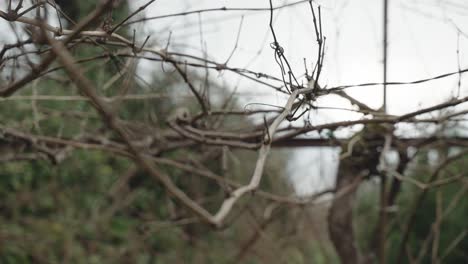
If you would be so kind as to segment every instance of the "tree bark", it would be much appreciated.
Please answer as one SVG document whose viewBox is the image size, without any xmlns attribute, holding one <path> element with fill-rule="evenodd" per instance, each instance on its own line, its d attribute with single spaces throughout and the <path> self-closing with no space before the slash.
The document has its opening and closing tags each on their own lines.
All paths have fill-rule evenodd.
<svg viewBox="0 0 468 264">
<path fill-rule="evenodd" d="M 346 170 L 352 167 L 350 167 L 347 161 L 342 161 L 340 165 L 338 174 L 337 176 L 335 193 L 337 197 L 333 200 L 328 217 L 328 225 L 329 235 L 332 242 L 342 263 L 355 264 L 359 263 L 359 250 L 355 240 L 352 217 L 353 209 L 353 205 L 355 197 L 355 193 L 358 186 L 355 175 L 360 172 L 353 170 Z"/>
<path fill-rule="evenodd" d="M 377 168 L 384 143 L 386 134 L 392 131 L 392 127 L 381 126 L 369 126 L 364 127 L 362 131 L 354 135 L 347 144 L 342 147 L 342 153 L 335 185 L 335 196 L 329 210 L 328 221 L 328 227 L 330 239 L 332 242 L 342 263 L 350 264 L 367 263 L 372 263 L 372 258 L 373 254 L 361 254 L 355 238 L 353 226 L 353 208 L 356 192 L 364 177 L 368 177 L 378 174 Z"/>
</svg>

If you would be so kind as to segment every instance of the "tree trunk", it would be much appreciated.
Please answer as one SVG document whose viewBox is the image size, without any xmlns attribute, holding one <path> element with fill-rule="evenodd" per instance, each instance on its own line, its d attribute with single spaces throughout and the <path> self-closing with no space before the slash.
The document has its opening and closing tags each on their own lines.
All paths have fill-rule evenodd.
<svg viewBox="0 0 468 264">
<path fill-rule="evenodd" d="M 356 181 L 358 172 L 354 170 L 348 170 L 351 168 L 349 162 L 343 160 L 340 165 L 336 181 L 335 197 L 330 208 L 328 218 L 328 225 L 329 235 L 332 242 L 342 263 L 353 264 L 359 263 L 359 250 L 354 237 L 353 224 L 352 217 L 355 194 L 358 185 Z"/>
</svg>

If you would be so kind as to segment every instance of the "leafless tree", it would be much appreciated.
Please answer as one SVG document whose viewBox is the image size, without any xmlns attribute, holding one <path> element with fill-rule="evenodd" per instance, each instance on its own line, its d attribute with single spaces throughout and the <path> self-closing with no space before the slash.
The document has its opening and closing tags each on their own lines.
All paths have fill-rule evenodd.
<svg viewBox="0 0 468 264">
<path fill-rule="evenodd" d="M 27 100 L 34 110 L 34 103 L 41 100 L 74 101 L 87 101 L 94 109 L 103 125 L 99 130 L 85 125 L 79 127 L 79 133 L 72 136 L 57 134 L 38 133 L 22 125 L 21 120 L 0 122 L 1 161 L 5 163 L 20 160 L 47 159 L 53 164 L 60 163 L 75 150 L 93 151 L 97 150 L 130 159 L 163 187 L 177 203 L 192 213 L 191 219 L 207 223 L 214 228 L 223 228 L 231 222 L 227 220 L 240 200 L 248 194 L 267 200 L 273 205 L 289 208 L 324 204 L 329 205 L 328 224 L 329 237 L 343 263 L 386 263 L 388 225 L 395 216 L 392 212 L 402 184 L 413 185 L 420 190 L 407 219 L 401 225 L 400 260 L 408 256 L 406 245 L 414 224 L 415 213 L 427 194 L 443 185 L 455 182 L 467 187 L 466 174 L 447 177 L 444 171 L 449 165 L 465 157 L 467 142 L 465 137 L 448 137 L 436 134 L 418 138 L 396 136 L 395 129 L 399 124 L 448 126 L 460 123 L 467 110 L 446 111 L 445 115 L 429 118 L 425 114 L 445 111 L 468 101 L 468 97 L 456 97 L 442 103 L 397 116 L 387 114 L 385 108 L 375 110 L 346 93 L 348 88 L 358 86 L 418 84 L 465 73 L 467 69 L 409 82 L 384 82 L 334 87 L 319 86 L 325 55 L 326 39 L 322 30 L 321 9 L 310 1 L 301 1 L 276 7 L 270 0 L 270 8 L 248 9 L 243 10 L 270 12 L 269 26 L 273 38 L 270 47 L 281 72 L 280 76 L 272 76 L 216 61 L 188 53 L 173 52 L 148 40 L 157 37 L 120 34 L 119 29 L 152 20 L 138 15 L 155 2 L 150 0 L 121 21 L 107 20 L 114 7 L 111 0 L 99 1 L 94 11 L 84 18 L 71 14 L 77 24 L 67 21 L 67 16 L 57 4 L 64 1 L 36 1 L 25 9 L 23 1 L 10 1 L 5 10 L 0 10 L 0 17 L 14 25 L 17 35 L 17 42 L 5 44 L 0 52 L 0 65 L 3 81 L 0 88 L 1 102 Z M 164 125 L 145 125 L 136 120 L 126 120 L 118 115 L 122 102 L 148 100 L 162 95 L 146 92 L 132 93 L 132 88 L 124 83 L 110 95 L 86 76 L 86 63 L 97 60 L 110 65 L 117 58 L 126 61 L 124 69 L 107 80 L 110 86 L 127 73 L 134 74 L 134 61 L 146 59 L 168 67 L 167 75 L 177 74 L 184 82 L 190 98 L 197 102 L 197 107 L 172 109 L 172 114 L 157 115 L 157 120 L 164 120 Z M 272 147 L 298 147 L 329 146 L 341 148 L 340 163 L 334 188 L 305 197 L 287 197 L 258 189 Z M 287 100 L 281 108 L 271 110 L 259 109 L 233 109 L 230 103 L 217 104 L 207 89 L 201 90 L 197 84 L 199 80 L 189 73 L 194 69 L 221 73 L 230 72 L 251 80 L 271 89 L 272 93 L 287 94 Z M 308 4 L 315 31 L 317 54 L 312 69 L 305 69 L 308 85 L 304 85 L 291 67 L 281 42 L 276 35 L 273 20 L 275 11 L 296 4 Z M 219 160 L 223 161 L 225 153 L 233 149 L 248 149 L 257 153 L 255 166 L 246 184 L 242 184 L 219 173 L 188 160 L 173 159 L 165 154 L 194 147 L 202 148 L 208 159 L 212 149 L 220 150 Z M 357 188 L 371 179 L 377 179 L 381 187 L 378 220 L 371 252 L 362 251 L 354 234 L 353 211 Z M 320 107 L 316 99 L 331 96 L 339 96 L 349 101 L 362 117 L 356 120 L 333 122 L 316 125 L 307 124 L 301 125 L 294 121 Z M 202 198 L 175 184 L 173 177 L 164 170 L 165 166 L 213 180 L 227 194 L 216 210 L 209 209 L 199 202 Z M 455 147 L 462 149 L 457 155 L 448 155 L 433 171 L 426 183 L 404 176 L 415 155 L 411 153 L 433 148 Z M 26 94 L 22 91 L 48 80 L 54 80 L 66 87 L 64 95 L 50 94 Z M 337 138 L 331 134 L 318 138 L 306 138 L 301 136 L 313 131 L 317 132 L 351 128 L 361 124 L 362 130 L 349 138 Z M 246 126 L 223 127 L 222 120 L 236 116 L 254 116 L 257 123 Z M 87 58 L 76 59 L 74 51 L 84 46 L 95 46 L 107 51 Z M 437 238 L 444 215 L 443 211 L 437 215 L 428 240 Z M 237 258 L 241 259 L 261 233 L 256 233 L 242 246 Z M 73 115 L 79 115 L 68 108 L 43 115 L 59 115 L 64 122 Z M 388 164 L 386 157 L 391 151 L 399 156 L 397 164 Z M 270 214 L 259 226 L 260 231 L 268 225 L 275 214 Z M 54 15 L 61 22 L 59 27 L 51 26 L 48 19 Z M 228 7 L 210 10 L 198 10 L 193 12 L 229 11 Z M 174 17 L 184 17 L 186 13 L 170 14 Z"/>
</svg>

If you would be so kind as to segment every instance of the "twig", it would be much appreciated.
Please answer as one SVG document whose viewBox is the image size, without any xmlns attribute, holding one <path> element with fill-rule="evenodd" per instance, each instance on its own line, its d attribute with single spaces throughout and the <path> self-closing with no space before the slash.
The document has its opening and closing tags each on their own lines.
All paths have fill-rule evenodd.
<svg viewBox="0 0 468 264">
<path fill-rule="evenodd" d="M 128 136 L 118 123 L 118 119 L 113 115 L 113 111 L 102 102 L 96 94 L 94 85 L 83 75 L 78 67 L 74 64 L 72 55 L 68 52 L 63 44 L 49 37 L 49 42 L 54 52 L 60 61 L 64 66 L 71 80 L 73 80 L 83 94 L 90 98 L 93 105 L 102 117 L 109 127 L 113 129 L 123 140 L 132 154 L 135 161 L 153 177 L 162 183 L 169 193 L 202 219 L 210 223 L 214 224 L 210 214 L 203 208 L 192 200 L 172 182 L 170 178 L 155 169 L 150 163 L 131 142 L 130 138 Z"/>
<path fill-rule="evenodd" d="M 110 30 L 109 29 L 108 33 L 111 34 L 120 28 L 123 24 L 136 15 L 145 9 L 150 5 L 156 1 L 157 0 L 150 0 L 145 4 L 143 5 L 138 8 L 124 19 L 116 25 Z"/>
<path fill-rule="evenodd" d="M 249 184 L 239 188 L 232 192 L 230 197 L 224 201 L 219 210 L 214 217 L 214 219 L 217 223 L 221 223 L 227 215 L 234 205 L 237 200 L 245 194 L 249 192 L 253 191 L 258 188 L 263 174 L 263 171 L 267 157 L 271 148 L 271 140 L 269 141 L 265 141 L 261 148 L 260 148 L 254 172 Z M 281 122 L 290 114 L 292 106 L 296 98 L 300 91 L 298 90 L 292 92 L 287 102 L 283 111 L 268 128 L 268 134 L 273 136 Z M 267 140 L 266 136 L 264 140 Z"/>
</svg>

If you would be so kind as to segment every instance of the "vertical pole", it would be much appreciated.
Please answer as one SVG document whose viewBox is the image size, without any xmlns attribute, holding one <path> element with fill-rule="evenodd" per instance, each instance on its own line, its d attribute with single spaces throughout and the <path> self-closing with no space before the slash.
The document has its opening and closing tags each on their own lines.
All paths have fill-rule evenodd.
<svg viewBox="0 0 468 264">
<path fill-rule="evenodd" d="M 387 180 L 383 174 L 381 180 L 381 195 L 380 218 L 381 216 L 379 235 L 379 246 L 378 255 L 380 264 L 386 264 L 386 244 L 387 222 L 387 214 L 386 210 L 387 204 Z M 388 4 L 389 0 L 383 0 L 383 59 L 383 105 L 382 109 L 384 113 L 387 113 L 387 64 L 388 32 Z"/>
<path fill-rule="evenodd" d="M 387 57 L 388 35 L 388 0 L 383 0 L 383 31 L 383 108 L 383 112 L 386 113 L 387 111 L 387 84 L 386 86 L 387 80 Z"/>
</svg>

